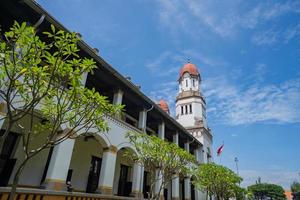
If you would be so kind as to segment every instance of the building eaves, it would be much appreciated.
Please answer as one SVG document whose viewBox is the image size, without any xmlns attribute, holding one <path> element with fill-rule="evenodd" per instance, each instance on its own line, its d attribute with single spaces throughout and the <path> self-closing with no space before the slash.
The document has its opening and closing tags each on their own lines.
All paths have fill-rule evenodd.
<svg viewBox="0 0 300 200">
<path fill-rule="evenodd" d="M 139 90 L 136 85 L 129 81 L 116 70 L 108 63 L 96 53 L 95 52 L 93 48 L 92 48 L 86 43 L 82 40 L 81 39 L 78 45 L 83 50 L 97 62 L 99 63 L 113 75 L 117 78 L 124 84 L 149 104 L 149 106 L 153 106 L 155 110 L 159 112 L 159 113 L 162 117 L 162 120 L 171 122 L 175 127 L 179 129 L 178 131 L 182 136 L 186 138 L 186 136 L 189 140 L 194 142 L 201 146 L 203 146 L 204 145 L 200 142 L 192 135 L 180 124 L 177 121 L 164 111 L 154 102 L 148 97 Z M 45 14 L 45 20 L 46 20 L 52 24 L 57 28 L 61 30 L 63 30 L 67 32 L 71 32 L 59 22 L 45 10 L 35 1 L 33 0 L 23 0 L 23 2 L 36 12 L 40 14 L 41 16 Z"/>
</svg>

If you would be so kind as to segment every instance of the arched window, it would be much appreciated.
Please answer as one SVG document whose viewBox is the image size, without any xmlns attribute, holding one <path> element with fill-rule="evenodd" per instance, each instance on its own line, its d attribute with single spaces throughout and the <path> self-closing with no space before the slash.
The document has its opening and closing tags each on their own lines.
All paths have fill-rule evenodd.
<svg viewBox="0 0 300 200">
<path fill-rule="evenodd" d="M 195 87 L 195 80 L 193 78 L 193 87 Z"/>
<path fill-rule="evenodd" d="M 190 111 L 191 114 L 192 112 L 192 104 L 189 105 Z"/>
<path fill-rule="evenodd" d="M 184 109 L 182 105 L 181 107 L 181 115 L 185 114 L 184 113 Z"/>
<path fill-rule="evenodd" d="M 186 87 L 188 87 L 188 80 L 186 78 Z"/>
<path fill-rule="evenodd" d="M 185 114 L 188 114 L 188 107 L 189 106 L 185 105 Z"/>
</svg>

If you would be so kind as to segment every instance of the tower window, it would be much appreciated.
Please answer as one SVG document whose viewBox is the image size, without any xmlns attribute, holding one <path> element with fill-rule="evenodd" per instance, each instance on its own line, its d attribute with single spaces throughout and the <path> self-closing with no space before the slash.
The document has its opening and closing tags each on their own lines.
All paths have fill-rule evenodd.
<svg viewBox="0 0 300 200">
<path fill-rule="evenodd" d="M 182 105 L 181 107 L 181 115 L 185 114 L 184 113 L 184 109 Z"/>
<path fill-rule="evenodd" d="M 185 105 L 185 114 L 188 114 L 188 107 L 189 106 Z"/>
<path fill-rule="evenodd" d="M 186 87 L 188 87 L 188 80 L 186 78 Z"/>
<path fill-rule="evenodd" d="M 190 111 L 191 114 L 192 112 L 192 104 L 189 105 Z"/>
<path fill-rule="evenodd" d="M 193 78 L 193 87 L 195 87 L 195 80 Z"/>
</svg>

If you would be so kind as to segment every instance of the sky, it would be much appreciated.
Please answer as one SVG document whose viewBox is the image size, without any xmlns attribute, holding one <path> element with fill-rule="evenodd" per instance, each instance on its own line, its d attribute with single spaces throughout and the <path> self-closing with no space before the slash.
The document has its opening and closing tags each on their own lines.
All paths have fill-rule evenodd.
<svg viewBox="0 0 300 200">
<path fill-rule="evenodd" d="M 253 185 L 259 176 L 263 182 L 279 184 L 288 189 L 291 183 L 296 180 L 300 181 L 300 1 L 264 1 L 254 0 L 250 1 L 234 0 L 221 1 L 217 0 L 119 0 L 38 0 L 39 4 L 71 31 L 81 32 L 84 41 L 92 47 L 98 48 L 101 56 L 124 76 L 130 76 L 135 84 L 141 85 L 141 90 L 154 100 L 164 99 L 168 101 L 172 115 L 174 115 L 175 99 L 178 92 L 178 76 L 179 70 L 188 59 L 198 67 L 202 80 L 201 85 L 207 104 L 208 123 L 213 132 L 214 152 L 224 142 L 224 148 L 221 158 L 214 155 L 215 162 L 226 166 L 236 171 L 234 157 L 238 158 L 238 169 L 240 174 L 244 179 L 242 186 Z"/>
</svg>

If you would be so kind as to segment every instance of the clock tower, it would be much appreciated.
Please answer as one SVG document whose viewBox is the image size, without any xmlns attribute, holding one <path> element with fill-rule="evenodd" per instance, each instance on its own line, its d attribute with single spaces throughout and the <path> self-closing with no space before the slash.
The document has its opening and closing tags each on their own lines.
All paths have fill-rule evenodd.
<svg viewBox="0 0 300 200">
<path fill-rule="evenodd" d="M 212 135 L 210 130 L 207 125 L 206 106 L 206 102 L 204 97 L 201 91 L 201 76 L 196 66 L 188 61 L 181 69 L 179 73 L 179 80 L 178 78 L 179 86 L 179 91 L 176 100 L 176 120 L 183 126 L 198 140 L 203 144 L 203 153 L 205 153 L 206 160 L 209 161 L 212 155 L 211 151 L 212 141 Z"/>
</svg>

